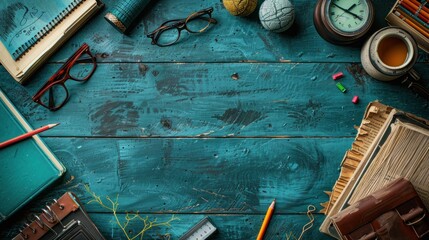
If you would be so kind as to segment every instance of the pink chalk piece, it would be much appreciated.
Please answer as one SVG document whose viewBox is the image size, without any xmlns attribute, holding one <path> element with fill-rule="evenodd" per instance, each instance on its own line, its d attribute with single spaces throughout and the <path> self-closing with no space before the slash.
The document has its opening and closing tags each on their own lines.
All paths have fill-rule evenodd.
<svg viewBox="0 0 429 240">
<path fill-rule="evenodd" d="M 353 103 L 356 104 L 359 102 L 359 97 L 358 96 L 354 96 L 352 100 Z"/>
<path fill-rule="evenodd" d="M 336 80 L 341 78 L 345 75 L 341 72 L 339 72 L 332 75 L 333 80 Z"/>
</svg>

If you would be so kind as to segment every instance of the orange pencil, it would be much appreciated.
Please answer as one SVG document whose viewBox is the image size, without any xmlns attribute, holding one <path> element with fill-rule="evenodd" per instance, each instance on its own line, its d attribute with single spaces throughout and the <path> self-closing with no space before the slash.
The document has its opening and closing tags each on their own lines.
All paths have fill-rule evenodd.
<svg viewBox="0 0 429 240">
<path fill-rule="evenodd" d="M 429 13 L 429 9 L 425 6 L 426 4 L 427 3 L 422 3 L 416 0 L 412 0 L 410 1 L 414 3 L 414 4 L 418 6 L 418 8 L 421 8 L 420 12 L 422 12 L 422 11 L 426 13 Z"/>
<path fill-rule="evenodd" d="M 415 7 L 412 6 L 405 2 L 401 2 L 400 5 L 410 11 L 411 13 L 416 12 L 416 11 Z M 417 16 L 419 18 L 423 21 L 427 23 L 429 23 L 429 19 L 427 18 L 420 12 Z"/>
<path fill-rule="evenodd" d="M 429 33 L 420 27 L 410 20 L 408 19 L 404 16 L 398 11 L 397 12 L 396 10 L 394 14 L 396 15 L 404 21 L 409 25 L 411 26 L 419 32 L 424 35 L 428 38 L 429 38 Z"/>
<path fill-rule="evenodd" d="M 418 10 L 419 9 L 419 5 L 414 2 L 411 0 L 402 0 L 402 2 L 407 4 L 411 6 L 412 7 L 414 12 Z M 429 10 L 425 7 L 422 7 L 422 11 L 419 12 L 419 14 L 422 14 L 425 18 L 429 18 L 429 13 L 425 11 Z"/>
<path fill-rule="evenodd" d="M 55 123 L 57 124 L 50 124 L 40 128 L 34 130 L 21 135 L 6 141 L 0 143 L 0 149 L 1 149 L 13 144 L 28 138 L 32 137 L 32 136 L 47 130 L 54 127 L 58 125 L 60 123 Z"/>
<path fill-rule="evenodd" d="M 275 198 L 269 207 L 267 211 L 261 227 L 259 233 L 257 237 L 257 240 L 262 240 L 263 238 L 270 221 L 271 218 L 274 211 L 276 201 Z"/>
</svg>

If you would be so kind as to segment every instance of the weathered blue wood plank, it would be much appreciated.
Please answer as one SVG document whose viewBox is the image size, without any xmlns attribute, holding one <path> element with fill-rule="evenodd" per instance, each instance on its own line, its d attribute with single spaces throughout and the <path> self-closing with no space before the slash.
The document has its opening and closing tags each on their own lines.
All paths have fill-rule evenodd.
<svg viewBox="0 0 429 240">
<path fill-rule="evenodd" d="M 328 196 L 322 191 L 331 189 L 339 173 L 338 168 L 345 151 L 350 147 L 352 139 L 272 139 L 266 138 L 224 139 L 135 139 L 52 138 L 44 138 L 48 145 L 68 169 L 66 176 L 51 189 L 30 205 L 29 209 L 37 209 L 40 204 L 61 195 L 65 191 L 74 191 L 85 203 L 91 198 L 84 188 L 85 183 L 98 195 L 114 197 L 119 194 L 120 205 L 118 211 L 135 211 L 153 213 L 232 213 L 263 214 L 273 199 L 277 199 L 276 213 L 300 213 L 303 207 L 311 204 L 319 207 L 319 203 L 326 201 Z M 106 212 L 102 207 L 92 204 L 86 207 L 90 212 Z"/>
<path fill-rule="evenodd" d="M 49 61 L 65 61 L 83 42 L 87 42 L 97 54 L 99 61 L 110 62 L 237 62 L 289 62 L 360 62 L 360 46 L 338 46 L 327 43 L 317 33 L 313 24 L 313 11 L 316 1 L 312 0 L 293 0 L 296 8 L 296 21 L 290 30 L 281 34 L 269 32 L 262 27 L 259 21 L 257 12 L 248 18 L 234 17 L 227 12 L 220 1 L 206 0 L 197 1 L 179 0 L 173 1 L 165 0 L 153 1 L 152 7 L 147 7 L 136 28 L 127 36 L 120 34 L 103 19 L 106 12 L 115 4 L 115 0 L 106 0 L 106 8 L 65 44 L 65 46 Z M 163 48 L 151 45 L 151 40 L 145 36 L 150 31 L 155 29 L 166 20 L 184 18 L 193 12 L 210 6 L 214 7 L 213 17 L 217 19 L 219 23 L 207 32 L 197 35 L 191 35 L 184 32 L 181 42 L 173 46 Z M 375 1 L 377 16 L 374 30 L 387 25 L 384 18 L 395 0 Z M 420 59 L 422 61 L 427 61 L 427 56 Z"/>
<path fill-rule="evenodd" d="M 178 239 L 189 229 L 201 219 L 208 215 L 219 230 L 212 239 L 256 239 L 261 224 L 263 220 L 264 215 L 233 215 L 229 214 L 217 215 L 211 214 L 207 215 L 195 214 L 190 215 L 186 214 L 179 214 L 174 216 L 181 218 L 177 221 L 173 221 L 170 228 L 164 227 L 156 227 L 148 231 L 143 239 Z M 275 212 L 264 239 L 286 239 L 286 235 L 292 232 L 296 238 L 300 235 L 302 226 L 308 222 L 309 220 L 305 214 L 295 215 L 279 215 Z M 111 214 L 88 213 L 103 235 L 108 239 L 126 239 L 121 229 L 119 228 Z M 323 220 L 322 215 L 316 213 L 314 226 L 303 235 L 303 239 L 313 239 L 322 240 L 330 238 L 318 232 L 318 228 Z M 0 231 L 0 238 L 5 238 L 9 239 L 19 232 L 19 224 L 14 224 L 7 230 Z M 160 221 L 166 221 L 171 218 L 171 214 L 155 215 L 151 215 L 142 214 L 142 216 L 148 216 L 150 220 L 156 218 Z M 129 224 L 129 235 L 133 236 L 136 232 L 141 230 L 142 226 L 136 222 Z M 118 214 L 119 219 L 123 219 L 125 214 Z M 303 205 L 303 212 L 307 209 Z M 167 238 L 166 234 L 171 236 Z"/>
<path fill-rule="evenodd" d="M 125 63 L 121 64 L 100 64 L 93 77 L 85 84 L 68 82 L 71 97 L 69 102 L 59 111 L 53 113 L 31 101 L 31 97 L 60 65 L 54 64 L 47 65 L 24 87 L 17 84 L 0 68 L 1 77 L 0 86 L 34 127 L 60 121 L 61 125 L 43 134 L 49 136 L 126 136 L 130 137 L 181 136 L 245 137 L 250 136 L 300 137 L 317 136 L 355 136 L 354 125 L 359 125 L 368 102 L 379 99 L 386 104 L 414 113 L 423 117 L 429 118 L 428 102 L 418 97 L 402 86 L 374 80 L 368 76 L 358 64 L 321 63 L 317 64 L 289 64 L 285 63 L 269 64 L 158 64 Z M 337 89 L 331 75 L 339 71 L 345 72 L 345 77 L 339 81 L 349 90 L 344 94 Z M 429 70 L 426 64 L 419 64 L 415 67 L 424 76 L 429 76 Z M 362 101 L 356 105 L 352 104 L 351 99 L 357 94 Z M 230 76 L 236 72 L 240 78 L 235 80 Z"/>
</svg>

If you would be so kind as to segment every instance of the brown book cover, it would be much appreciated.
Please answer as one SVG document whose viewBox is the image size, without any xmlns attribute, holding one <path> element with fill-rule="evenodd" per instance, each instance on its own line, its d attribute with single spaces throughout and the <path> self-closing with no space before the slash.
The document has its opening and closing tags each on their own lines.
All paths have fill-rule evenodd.
<svg viewBox="0 0 429 240">
<path fill-rule="evenodd" d="M 346 240 L 369 239 L 386 239 L 395 240 L 406 239 L 410 240 L 425 239 L 429 239 L 429 217 L 428 212 L 413 186 L 409 181 L 403 178 L 399 178 L 391 182 L 383 188 L 376 191 L 370 195 L 356 202 L 332 217 L 333 224 L 342 239 Z"/>
</svg>

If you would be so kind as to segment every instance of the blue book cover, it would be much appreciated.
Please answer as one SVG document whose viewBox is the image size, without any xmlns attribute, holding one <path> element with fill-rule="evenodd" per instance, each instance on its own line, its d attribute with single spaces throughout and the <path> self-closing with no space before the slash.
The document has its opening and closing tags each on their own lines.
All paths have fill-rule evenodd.
<svg viewBox="0 0 429 240">
<path fill-rule="evenodd" d="M 38 194 L 62 175 L 66 170 L 64 167 L 37 134 L 32 137 L 9 146 L 0 150 L 0 222 L 2 222 L 27 203 Z M 0 143 L 33 130 L 30 126 L 0 89 Z"/>
</svg>

